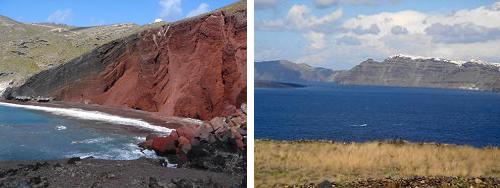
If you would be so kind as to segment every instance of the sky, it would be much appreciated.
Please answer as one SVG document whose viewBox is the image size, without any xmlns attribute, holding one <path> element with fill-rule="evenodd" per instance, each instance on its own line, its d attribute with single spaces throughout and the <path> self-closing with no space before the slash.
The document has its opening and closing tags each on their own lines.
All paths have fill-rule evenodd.
<svg viewBox="0 0 500 188">
<path fill-rule="evenodd" d="M 256 61 L 284 59 L 299 63 L 305 63 L 315 66 L 337 69 L 348 69 L 369 58 L 381 61 L 391 55 L 401 54 L 417 56 L 447 58 L 451 60 L 468 60 L 472 59 L 500 63 L 500 1 L 487 0 L 338 0 L 255 0 L 255 56 Z"/>
<path fill-rule="evenodd" d="M 47 0 L 43 1 L 35 0 L 0 0 L 0 15 L 6 16 L 18 21 L 29 23 L 37 23 L 44 22 L 61 23 L 76 26 L 88 26 L 121 23 L 135 23 L 141 25 L 151 23 L 156 19 L 161 19 L 165 21 L 173 21 L 207 12 L 230 4 L 238 0 L 139 0 Z"/>
</svg>

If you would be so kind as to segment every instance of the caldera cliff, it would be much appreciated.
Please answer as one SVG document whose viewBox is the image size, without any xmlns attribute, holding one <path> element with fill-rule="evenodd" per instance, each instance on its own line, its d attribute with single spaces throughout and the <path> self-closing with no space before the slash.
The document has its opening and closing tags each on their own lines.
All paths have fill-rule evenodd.
<svg viewBox="0 0 500 188">
<path fill-rule="evenodd" d="M 306 82 L 310 81 L 331 82 L 348 85 L 366 85 L 387 86 L 410 87 L 445 88 L 477 90 L 500 92 L 500 64 L 485 62 L 477 60 L 463 61 L 456 61 L 440 58 L 431 58 L 400 55 L 396 55 L 387 58 L 382 61 L 376 61 L 372 59 L 364 61 L 349 70 L 333 70 L 309 66 L 305 64 L 296 64 L 286 61 L 277 61 L 255 62 L 255 79 L 258 80 L 288 82 Z"/>
<path fill-rule="evenodd" d="M 246 8 L 244 3 L 238 3 L 232 6 L 199 16 L 149 29 L 109 43 L 64 64 L 39 73 L 30 78 L 20 87 L 8 89 L 4 95 L 7 99 L 19 96 L 35 96 L 51 97 L 55 100 L 118 107 L 126 107 L 158 113 L 167 116 L 181 116 L 209 120 L 214 117 L 226 115 L 246 102 Z"/>
</svg>

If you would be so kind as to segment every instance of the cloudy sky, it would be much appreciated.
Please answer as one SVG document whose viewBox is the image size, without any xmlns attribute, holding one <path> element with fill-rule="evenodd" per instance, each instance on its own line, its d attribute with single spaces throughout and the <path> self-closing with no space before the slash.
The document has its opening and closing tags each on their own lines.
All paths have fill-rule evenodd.
<svg viewBox="0 0 500 188">
<path fill-rule="evenodd" d="M 0 0 L 0 15 L 7 16 L 18 21 L 31 23 L 36 22 L 50 22 L 61 23 L 78 26 L 86 26 L 107 24 L 122 23 L 126 22 L 129 23 L 144 24 L 153 22 L 157 18 L 168 21 L 173 21 L 187 17 L 193 16 L 219 8 L 237 1 L 238 0 L 142 0 L 138 1 L 108 0 L 50 0 L 46 1 L 30 0 Z"/>
<path fill-rule="evenodd" d="M 297 62 L 335 69 L 347 69 L 368 58 L 382 60 L 388 56 L 396 54 L 403 54 L 420 56 L 448 58 L 454 60 L 464 60 L 477 59 L 494 62 L 500 62 L 500 2 L 489 0 L 421 0 L 417 1 L 391 0 L 255 0 L 256 15 L 255 52 L 257 61 L 265 60 L 286 59 Z"/>
</svg>

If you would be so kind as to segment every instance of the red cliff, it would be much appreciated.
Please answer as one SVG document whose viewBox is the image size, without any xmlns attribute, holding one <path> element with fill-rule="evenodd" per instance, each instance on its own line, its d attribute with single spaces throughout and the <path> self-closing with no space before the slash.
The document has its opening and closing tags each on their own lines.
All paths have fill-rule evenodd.
<svg viewBox="0 0 500 188">
<path fill-rule="evenodd" d="M 207 120 L 217 116 L 224 116 L 230 114 L 246 100 L 246 6 L 243 2 L 211 13 L 146 30 L 128 37 L 111 42 L 92 51 L 63 65 L 40 73 L 32 77 L 21 87 L 9 91 L 9 96 L 40 96 L 53 97 L 57 100 L 94 104 L 117 107 L 126 107 L 159 113 L 160 115 L 189 117 Z"/>
</svg>

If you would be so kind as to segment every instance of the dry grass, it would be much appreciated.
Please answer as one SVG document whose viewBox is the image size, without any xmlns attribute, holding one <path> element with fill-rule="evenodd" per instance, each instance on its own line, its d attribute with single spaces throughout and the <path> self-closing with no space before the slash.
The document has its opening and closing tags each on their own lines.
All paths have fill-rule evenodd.
<svg viewBox="0 0 500 188">
<path fill-rule="evenodd" d="M 257 187 L 268 187 L 280 184 L 290 184 L 314 182 L 319 182 L 323 180 L 338 181 L 352 181 L 358 179 L 370 178 L 420 176 L 489 176 L 500 177 L 500 148 L 476 148 L 468 146 L 438 145 L 432 144 L 372 142 L 366 143 L 354 143 L 346 144 L 315 141 L 309 142 L 256 141 L 255 156 L 255 182 Z"/>
</svg>

